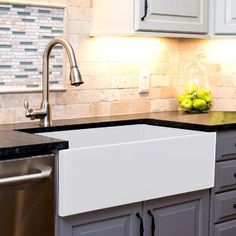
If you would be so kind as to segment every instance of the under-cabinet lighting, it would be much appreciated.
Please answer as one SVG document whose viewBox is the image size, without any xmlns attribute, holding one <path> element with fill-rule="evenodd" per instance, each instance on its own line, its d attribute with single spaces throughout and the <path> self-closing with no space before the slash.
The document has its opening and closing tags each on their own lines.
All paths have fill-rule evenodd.
<svg viewBox="0 0 236 236">
<path fill-rule="evenodd" d="M 163 54 L 163 51 L 168 49 L 164 40 L 159 38 L 135 37 L 100 37 L 96 38 L 91 38 L 90 44 L 90 48 L 92 50 L 94 57 L 99 59 L 103 61 L 112 62 L 149 62 L 158 61 L 159 55 Z"/>
</svg>

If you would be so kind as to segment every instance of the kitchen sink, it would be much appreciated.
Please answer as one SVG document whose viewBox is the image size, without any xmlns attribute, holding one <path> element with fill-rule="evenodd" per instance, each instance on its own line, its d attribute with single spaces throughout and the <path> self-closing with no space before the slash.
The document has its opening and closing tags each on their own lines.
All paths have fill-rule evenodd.
<svg viewBox="0 0 236 236">
<path fill-rule="evenodd" d="M 40 133 L 38 134 L 69 141 L 69 150 L 59 150 L 59 216 L 66 216 L 121 205 L 178 194 L 210 188 L 213 187 L 214 181 L 215 158 L 216 132 L 204 132 L 140 124 L 136 125 L 117 126 L 101 128 L 93 128 L 54 132 Z"/>
</svg>

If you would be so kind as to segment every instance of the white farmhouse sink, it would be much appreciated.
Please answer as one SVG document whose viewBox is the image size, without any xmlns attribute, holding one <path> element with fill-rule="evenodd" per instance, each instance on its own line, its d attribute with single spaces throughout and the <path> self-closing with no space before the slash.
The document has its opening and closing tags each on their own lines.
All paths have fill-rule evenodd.
<svg viewBox="0 0 236 236">
<path fill-rule="evenodd" d="M 41 133 L 39 134 L 69 141 L 70 149 L 59 151 L 59 216 L 66 216 L 130 203 L 204 189 L 213 187 L 214 182 L 215 152 L 216 134 L 212 133 L 146 125 L 130 125 L 126 126 L 121 126 L 101 128 L 81 129 L 77 130 Z"/>
</svg>

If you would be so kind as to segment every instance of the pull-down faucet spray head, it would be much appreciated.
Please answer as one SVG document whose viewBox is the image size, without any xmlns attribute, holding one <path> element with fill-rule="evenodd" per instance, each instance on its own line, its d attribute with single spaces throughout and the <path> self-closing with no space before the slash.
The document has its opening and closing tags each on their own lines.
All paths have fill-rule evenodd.
<svg viewBox="0 0 236 236">
<path fill-rule="evenodd" d="M 77 66 L 73 66 L 71 67 L 70 68 L 70 76 L 69 74 L 70 81 L 72 86 L 78 86 L 82 84 L 83 84 L 83 83 L 80 72 L 79 71 Z"/>
</svg>

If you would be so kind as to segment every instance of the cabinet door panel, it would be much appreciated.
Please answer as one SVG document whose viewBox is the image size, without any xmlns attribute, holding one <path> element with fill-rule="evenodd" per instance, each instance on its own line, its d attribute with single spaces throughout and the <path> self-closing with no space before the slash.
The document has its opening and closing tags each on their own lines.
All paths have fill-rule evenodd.
<svg viewBox="0 0 236 236">
<path fill-rule="evenodd" d="M 236 1 L 234 0 L 215 0 L 215 34 L 236 34 Z"/>
<path fill-rule="evenodd" d="M 162 199 L 146 202 L 144 204 L 145 223 L 146 235 L 151 235 L 151 219 L 150 215 L 146 214 L 148 210 L 151 210 L 155 220 L 155 224 L 156 228 L 155 232 L 155 236 L 174 236 L 178 235 L 185 236 L 208 236 L 208 204 L 209 196 L 208 191 L 204 191 L 195 193 L 180 195 Z"/>
<path fill-rule="evenodd" d="M 199 235 L 199 230 L 197 227 L 195 231 L 195 223 L 199 220 L 195 218 L 199 218 L 198 212 L 199 210 L 198 201 L 194 201 L 189 203 L 183 204 L 178 204 L 168 207 L 162 209 L 158 209 L 154 210 L 155 214 L 154 214 L 156 219 L 157 225 L 159 225 L 158 235 L 175 236 L 173 235 L 190 236 Z M 184 226 L 183 222 L 185 222 Z"/>
<path fill-rule="evenodd" d="M 136 203 L 138 204 L 133 204 L 96 211 L 65 217 L 59 217 L 59 223 L 58 236 L 137 236 L 139 232 L 139 221 L 135 214 L 138 213 L 141 215 L 141 203 Z"/>
<path fill-rule="evenodd" d="M 228 161 L 220 162 L 216 163 L 215 184 L 215 192 L 220 192 L 233 189 L 236 189 L 236 160 L 232 160 Z"/>
<path fill-rule="evenodd" d="M 206 34 L 208 30 L 208 0 L 152 0 L 148 0 L 148 5 L 147 14 L 143 22 L 141 19 L 145 12 L 145 0 L 138 1 L 136 0 L 138 7 L 136 11 L 136 22 L 135 26 L 136 30 L 147 31 L 173 32 L 180 32 Z"/>
<path fill-rule="evenodd" d="M 224 223 L 218 224 L 215 226 L 214 235 L 215 236 L 235 236 L 236 234 L 236 220 L 232 220 L 234 221 L 229 221 Z"/>
<path fill-rule="evenodd" d="M 236 157 L 236 132 L 231 130 L 227 131 L 218 132 L 217 136 L 216 151 L 216 159 L 217 161 L 221 161 L 231 159 L 235 159 Z"/>
<path fill-rule="evenodd" d="M 234 218 L 236 218 L 236 210 L 235 206 L 236 202 L 236 191 L 229 191 L 231 192 L 226 192 L 218 194 L 215 197 L 215 223 L 227 220 Z"/>
<path fill-rule="evenodd" d="M 89 224 L 81 225 L 74 226 L 72 230 L 72 235 L 75 236 L 125 236 L 129 236 L 130 234 L 130 229 L 129 224 L 130 226 L 129 217 L 127 216 L 121 216 L 123 217 L 119 217 L 112 219 L 108 220 L 108 219 L 90 223 Z"/>
<path fill-rule="evenodd" d="M 154 1 L 150 1 L 150 13 L 154 15 L 163 15 L 176 16 L 183 17 L 198 18 L 199 10 L 199 1 L 197 0 L 192 1 L 186 0 L 175 0 L 177 1 L 169 0 L 158 0 Z"/>
</svg>

